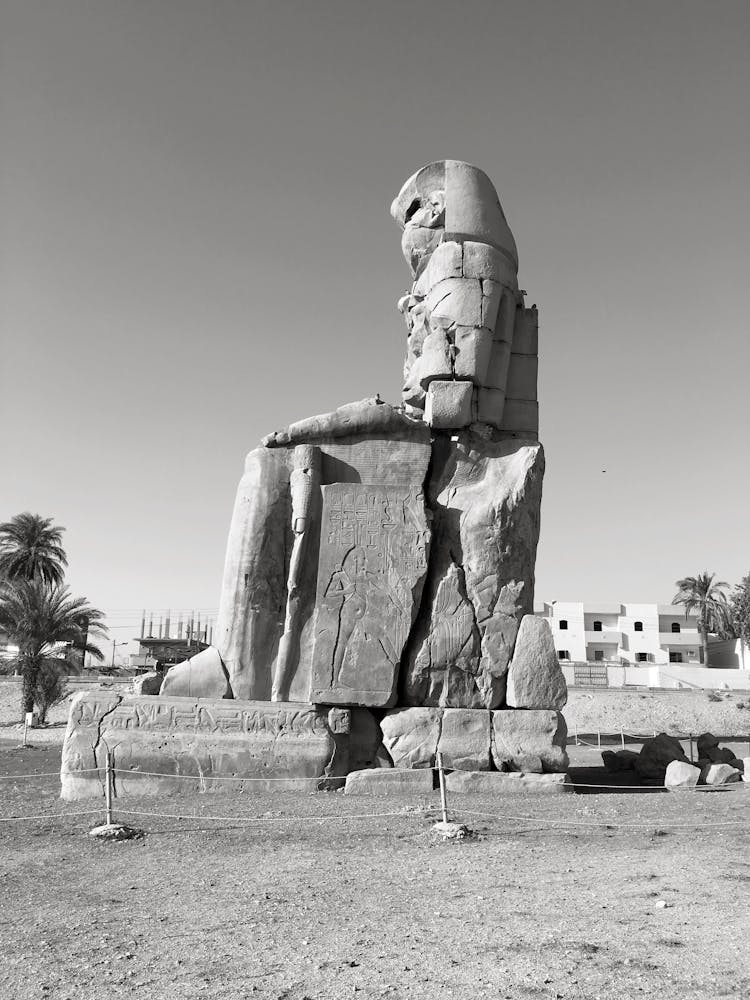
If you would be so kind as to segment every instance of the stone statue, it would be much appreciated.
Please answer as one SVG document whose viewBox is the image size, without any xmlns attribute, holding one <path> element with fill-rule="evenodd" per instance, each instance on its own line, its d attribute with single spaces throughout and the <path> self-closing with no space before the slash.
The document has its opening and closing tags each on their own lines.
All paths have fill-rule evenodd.
<svg viewBox="0 0 750 1000">
<path fill-rule="evenodd" d="M 376 397 L 350 403 L 269 434 L 247 457 L 231 521 L 213 646 L 167 671 L 158 697 L 113 698 L 81 694 L 71 709 L 62 767 L 64 797 L 101 793 L 96 774 L 106 742 L 118 745 L 120 781 L 135 789 L 179 787 L 189 775 L 203 791 L 217 777 L 321 782 L 318 787 L 338 787 L 349 772 L 381 762 L 383 766 L 430 767 L 439 748 L 448 767 L 521 772 L 533 772 L 566 770 L 565 687 L 548 624 L 532 615 L 544 458 L 537 436 L 537 308 L 527 308 L 517 280 L 518 253 L 494 188 L 481 169 L 447 159 L 419 169 L 403 186 L 391 207 L 413 281 L 398 305 L 408 327 L 402 403 L 394 407 Z M 175 774 L 172 784 L 163 786 L 165 765 Z"/>
<path fill-rule="evenodd" d="M 506 674 L 520 620 L 533 606 L 533 570 L 539 525 L 543 456 L 537 437 L 536 366 L 537 317 L 517 287 L 517 248 L 492 184 L 480 169 L 451 159 L 425 166 L 405 182 L 390 211 L 403 230 L 402 249 L 414 281 L 399 305 L 408 329 L 402 406 L 394 407 L 375 398 L 355 402 L 273 433 L 248 458 L 232 518 L 214 646 L 168 672 L 161 693 L 379 706 L 399 704 L 494 708 L 504 703 Z M 338 585 L 340 606 L 334 615 L 331 593 Z"/>
</svg>

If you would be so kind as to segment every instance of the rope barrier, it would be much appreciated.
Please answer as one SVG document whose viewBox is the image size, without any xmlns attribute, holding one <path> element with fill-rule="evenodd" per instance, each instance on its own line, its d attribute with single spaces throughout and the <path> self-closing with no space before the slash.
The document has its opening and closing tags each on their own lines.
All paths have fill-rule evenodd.
<svg viewBox="0 0 750 1000">
<path fill-rule="evenodd" d="M 88 815 L 101 814 L 101 808 L 97 808 L 99 809 L 67 813 L 43 814 L 39 814 L 27 816 L 22 816 L 0 817 L 0 822 L 6 823 L 9 822 L 17 822 L 30 820 L 49 819 L 63 819 L 71 817 L 83 816 Z"/>
<path fill-rule="evenodd" d="M 198 779 L 208 782 L 220 781 L 263 782 L 318 782 L 335 779 L 329 776 L 310 778 L 274 778 L 270 777 L 266 778 L 201 775 L 173 774 L 162 772 L 130 771 L 114 768 L 112 774 L 132 777 L 138 775 L 190 780 Z M 638 785 L 578 782 L 573 780 L 567 786 L 573 788 L 608 789 L 620 791 L 652 793 L 666 790 L 665 785 Z M 693 786 L 689 791 L 707 792 L 719 790 L 724 791 L 745 791 L 744 782 L 740 781 L 718 786 Z M 485 775 L 503 772 L 473 770 L 464 768 L 451 767 L 446 769 L 451 772 Z M 434 772 L 440 770 L 436 765 L 428 769 Z M 343 776 L 337 776 L 338 780 Z"/>
<path fill-rule="evenodd" d="M 271 781 L 288 782 L 292 781 L 297 782 L 303 781 L 318 782 L 328 780 L 342 776 L 296 777 L 244 777 L 213 775 L 169 773 L 113 768 L 113 774 L 124 776 L 150 776 L 210 781 L 231 781 L 252 782 L 259 781 L 266 782 Z M 76 771 L 69 773 L 77 774 L 82 772 Z"/>
<path fill-rule="evenodd" d="M 732 828 L 746 829 L 746 823 L 735 821 L 702 824 L 684 823 L 675 823 L 659 818 L 649 823 L 632 823 L 622 822 L 616 823 L 604 819 L 598 822 L 589 822 L 557 818 L 551 819 L 540 817 L 516 816 L 505 814 L 489 813 L 465 810 L 461 810 L 463 815 L 488 817 L 525 823 L 545 823 L 554 827 L 598 827 L 644 829 L 652 829 L 666 827 L 675 829 L 698 830 L 705 829 Z"/>
<path fill-rule="evenodd" d="M 0 775 L 0 780 L 14 780 L 30 778 L 35 778 L 54 777 L 59 778 L 61 773 L 60 770 L 54 772 L 8 775 Z M 97 772 L 101 769 L 98 768 L 90 768 L 86 769 L 80 769 L 70 773 L 79 774 Z"/>
<path fill-rule="evenodd" d="M 395 812 L 381 812 L 366 814 L 356 814 L 341 816 L 332 815 L 316 816 L 300 816 L 294 815 L 270 817 L 213 816 L 209 815 L 184 813 L 174 814 L 123 809 L 118 807 L 117 812 L 124 815 L 156 817 L 160 818 L 182 820 L 207 820 L 231 822 L 247 822 L 251 823 L 289 821 L 323 822 L 331 820 L 368 819 L 375 819 L 391 817 L 400 817 L 404 818 L 416 815 L 426 815 L 437 811 L 433 808 L 427 809 L 414 808 Z"/>
</svg>

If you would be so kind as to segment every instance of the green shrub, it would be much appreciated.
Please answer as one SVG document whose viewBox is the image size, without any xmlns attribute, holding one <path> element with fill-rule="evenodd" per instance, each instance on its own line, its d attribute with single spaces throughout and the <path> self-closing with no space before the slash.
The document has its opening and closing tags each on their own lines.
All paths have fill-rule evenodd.
<svg viewBox="0 0 750 1000">
<path fill-rule="evenodd" d="M 68 696 L 67 681 L 68 664 L 64 661 L 52 658 L 45 658 L 41 666 L 37 677 L 34 700 L 37 707 L 40 723 L 46 722 L 47 713 L 49 709 L 63 701 Z"/>
</svg>

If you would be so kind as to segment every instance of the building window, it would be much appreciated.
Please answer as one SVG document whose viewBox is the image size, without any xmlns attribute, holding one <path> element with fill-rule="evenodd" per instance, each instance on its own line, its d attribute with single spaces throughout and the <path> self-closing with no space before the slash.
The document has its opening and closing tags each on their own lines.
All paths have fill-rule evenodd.
<svg viewBox="0 0 750 1000">
<path fill-rule="evenodd" d="M 594 662 L 604 661 L 604 650 L 594 650 Z"/>
<path fill-rule="evenodd" d="M 642 632 L 643 630 L 643 622 L 641 621 L 635 621 L 634 624 L 634 631 L 637 632 Z"/>
<path fill-rule="evenodd" d="M 562 618 L 559 622 L 559 629 L 562 630 L 567 630 L 568 628 L 568 621 L 566 620 L 562 620 Z"/>
<path fill-rule="evenodd" d="M 569 650 L 557 650 L 558 660 L 570 660 Z"/>
<path fill-rule="evenodd" d="M 679 634 L 681 631 L 681 627 L 679 622 L 673 622 L 671 625 L 671 632 L 674 633 Z"/>
<path fill-rule="evenodd" d="M 683 657 L 682 652 L 678 651 L 669 651 L 669 663 L 683 663 Z"/>
<path fill-rule="evenodd" d="M 602 622 L 597 620 L 593 622 L 593 631 L 597 632 L 601 632 L 602 630 Z"/>
<path fill-rule="evenodd" d="M 636 655 L 636 662 L 649 662 L 649 654 L 645 652 L 638 652 Z"/>
</svg>

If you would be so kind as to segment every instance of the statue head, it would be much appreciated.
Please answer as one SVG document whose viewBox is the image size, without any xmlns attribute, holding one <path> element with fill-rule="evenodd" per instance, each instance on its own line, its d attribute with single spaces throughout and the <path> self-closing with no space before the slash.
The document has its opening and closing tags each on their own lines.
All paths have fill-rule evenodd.
<svg viewBox="0 0 750 1000">
<path fill-rule="evenodd" d="M 470 240 L 489 245 L 505 256 L 512 270 L 517 272 L 518 258 L 515 241 L 506 220 L 495 189 L 488 176 L 478 168 L 462 161 L 442 159 L 423 167 L 408 179 L 391 205 L 391 216 L 403 228 L 402 250 L 415 278 L 424 269 L 434 248 L 441 242 Z"/>
<path fill-rule="evenodd" d="M 488 374 L 507 367 L 518 296 L 516 246 L 493 185 L 484 172 L 462 161 L 442 160 L 423 167 L 405 183 L 391 207 L 391 215 L 403 229 L 402 249 L 415 281 L 411 291 L 398 302 L 409 330 L 403 394 L 408 413 L 423 417 L 430 425 L 447 429 L 459 428 L 479 420 L 477 390 L 493 387 L 499 376 Z"/>
</svg>

